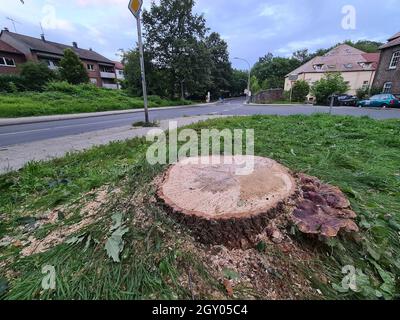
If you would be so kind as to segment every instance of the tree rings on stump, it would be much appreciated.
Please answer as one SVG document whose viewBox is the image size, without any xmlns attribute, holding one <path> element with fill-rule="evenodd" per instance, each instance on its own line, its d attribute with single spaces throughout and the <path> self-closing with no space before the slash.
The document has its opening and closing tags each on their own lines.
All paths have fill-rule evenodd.
<svg viewBox="0 0 400 320">
<path fill-rule="evenodd" d="M 248 156 L 214 156 L 210 157 L 187 158 L 171 166 L 166 173 L 158 191 L 158 195 L 173 218 L 189 227 L 200 241 L 207 244 L 221 244 L 231 247 L 242 247 L 254 241 L 258 234 L 262 232 L 272 219 L 284 212 L 287 201 L 295 195 L 297 189 L 296 182 L 289 170 L 273 160 L 267 158 Z M 245 175 L 239 175 L 245 164 L 255 166 Z"/>
</svg>

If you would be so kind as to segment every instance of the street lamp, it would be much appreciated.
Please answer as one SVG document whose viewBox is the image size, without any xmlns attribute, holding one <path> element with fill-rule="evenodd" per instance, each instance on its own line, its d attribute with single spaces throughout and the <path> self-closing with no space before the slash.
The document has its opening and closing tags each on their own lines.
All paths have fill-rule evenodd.
<svg viewBox="0 0 400 320">
<path fill-rule="evenodd" d="M 247 63 L 249 68 L 248 71 L 248 76 L 247 93 L 247 104 L 251 103 L 250 102 L 250 97 L 251 93 L 250 89 L 251 83 L 251 65 L 246 59 L 238 57 L 234 57 L 235 60 L 239 60 L 243 61 Z"/>
</svg>

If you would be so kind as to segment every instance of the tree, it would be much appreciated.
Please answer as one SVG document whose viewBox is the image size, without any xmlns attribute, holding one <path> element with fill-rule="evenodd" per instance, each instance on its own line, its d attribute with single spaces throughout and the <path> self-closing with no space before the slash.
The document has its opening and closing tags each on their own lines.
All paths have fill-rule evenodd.
<svg viewBox="0 0 400 320">
<path fill-rule="evenodd" d="M 309 53 L 308 49 L 300 49 L 302 50 L 297 50 L 297 51 L 293 53 L 292 58 L 298 61 L 302 64 L 306 63 L 307 62 L 312 59 L 312 54 Z"/>
<path fill-rule="evenodd" d="M 230 87 L 230 91 L 233 96 L 240 96 L 244 95 L 244 90 L 247 89 L 248 79 L 248 72 L 240 70 L 234 69 L 232 73 L 232 75 Z"/>
<path fill-rule="evenodd" d="M 206 46 L 210 53 L 211 57 L 211 75 L 212 89 L 210 90 L 213 97 L 217 97 L 230 91 L 230 86 L 232 79 L 233 73 L 231 64 L 229 60 L 228 46 L 226 42 L 222 39 L 218 33 L 212 32 L 205 40 Z"/>
<path fill-rule="evenodd" d="M 328 99 L 330 95 L 335 94 L 342 94 L 346 93 L 349 89 L 349 85 L 344 80 L 340 73 L 327 73 L 322 79 L 318 81 L 312 86 L 311 91 L 316 98 L 318 104 L 324 104 L 328 103 Z"/>
<path fill-rule="evenodd" d="M 159 4 L 153 2 L 149 11 L 145 10 L 143 13 L 143 19 L 145 43 L 145 48 L 147 52 L 151 52 L 154 65 L 159 70 L 165 75 L 165 81 L 168 86 L 167 91 L 168 95 L 172 97 L 180 97 L 182 86 L 187 94 L 192 97 L 204 97 L 206 93 L 212 84 L 211 73 L 212 58 L 205 42 L 205 38 L 208 31 L 203 15 L 193 14 L 193 9 L 195 4 L 194 0 L 161 0 Z"/>
<path fill-rule="evenodd" d="M 310 92 L 310 88 L 309 84 L 305 81 L 303 80 L 299 80 L 294 83 L 292 93 L 292 101 L 300 102 L 304 102 L 305 101 L 307 96 Z"/>
<path fill-rule="evenodd" d="M 60 62 L 60 70 L 59 68 L 61 79 L 68 82 L 68 83 L 76 85 L 82 83 L 89 83 L 89 77 L 85 67 L 73 50 L 68 48 L 68 49 L 64 50 L 64 56 Z"/>
<path fill-rule="evenodd" d="M 135 96 L 143 96 L 142 88 L 141 73 L 139 52 L 137 48 L 130 51 L 124 52 L 123 59 L 125 79 L 124 87 L 128 90 L 129 93 Z M 167 96 L 168 82 L 166 81 L 166 77 L 161 70 L 156 69 L 156 68 L 152 61 L 152 55 L 148 52 L 144 52 L 145 64 L 146 78 L 148 93 L 151 95 Z"/>
<path fill-rule="evenodd" d="M 285 76 L 297 68 L 301 65 L 300 61 L 294 58 L 273 57 L 271 53 L 259 59 L 259 60 L 252 69 L 252 73 L 256 76 L 258 80 L 264 84 L 268 84 L 268 88 L 262 88 L 266 89 L 283 88 L 284 86 Z M 267 82 L 263 81 L 267 80 Z"/>
<path fill-rule="evenodd" d="M 261 89 L 261 87 L 258 80 L 256 76 L 252 76 L 251 79 L 251 86 L 250 86 L 252 94 L 253 95 L 257 94 Z"/>
<path fill-rule="evenodd" d="M 41 91 L 46 84 L 52 80 L 56 79 L 56 74 L 51 70 L 44 63 L 28 62 L 21 66 L 21 76 L 24 86 L 28 90 L 37 91 Z"/>
</svg>

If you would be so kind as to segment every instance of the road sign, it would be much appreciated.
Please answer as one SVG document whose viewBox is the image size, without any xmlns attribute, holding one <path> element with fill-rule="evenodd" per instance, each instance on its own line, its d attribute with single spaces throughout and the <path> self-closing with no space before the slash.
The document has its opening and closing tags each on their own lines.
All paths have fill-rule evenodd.
<svg viewBox="0 0 400 320">
<path fill-rule="evenodd" d="M 129 5 L 129 9 L 135 17 L 139 17 L 137 16 L 141 13 L 140 12 L 143 2 L 143 0 L 130 0 Z"/>
</svg>

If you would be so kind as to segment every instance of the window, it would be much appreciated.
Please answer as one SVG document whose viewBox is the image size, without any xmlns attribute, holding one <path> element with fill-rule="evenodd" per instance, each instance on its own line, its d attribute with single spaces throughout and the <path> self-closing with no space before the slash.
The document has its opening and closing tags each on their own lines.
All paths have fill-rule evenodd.
<svg viewBox="0 0 400 320">
<path fill-rule="evenodd" d="M 123 76 L 124 75 L 124 71 L 120 70 L 118 70 L 118 74 L 121 76 Z"/>
<path fill-rule="evenodd" d="M 87 64 L 87 69 L 90 71 L 95 71 L 94 65 L 92 64 Z"/>
<path fill-rule="evenodd" d="M 97 85 L 97 79 L 95 78 L 90 78 L 90 82 L 93 84 Z"/>
<path fill-rule="evenodd" d="M 364 81 L 363 83 L 362 90 L 364 90 L 364 91 L 368 89 L 369 87 L 369 81 Z"/>
<path fill-rule="evenodd" d="M 386 84 L 385 82 L 383 89 L 383 93 L 388 94 L 386 93 L 391 93 L 392 89 L 392 82 L 387 82 Z"/>
<path fill-rule="evenodd" d="M 109 66 L 100 66 L 100 71 L 106 73 L 114 73 L 114 68 Z"/>
<path fill-rule="evenodd" d="M 396 69 L 397 67 L 398 62 L 399 64 L 400 58 L 400 51 L 396 51 L 398 52 L 394 52 L 392 57 L 389 69 Z"/>
<path fill-rule="evenodd" d="M 324 65 L 322 64 L 316 64 L 313 66 L 314 70 L 319 71 L 321 71 L 322 70 Z"/>
<path fill-rule="evenodd" d="M 347 63 L 349 64 L 345 64 L 344 67 L 347 69 L 352 69 L 353 68 L 353 64 L 351 63 Z"/>
<path fill-rule="evenodd" d="M 14 59 L 4 57 L 0 57 L 0 66 L 15 67 L 16 65 Z"/>
</svg>

